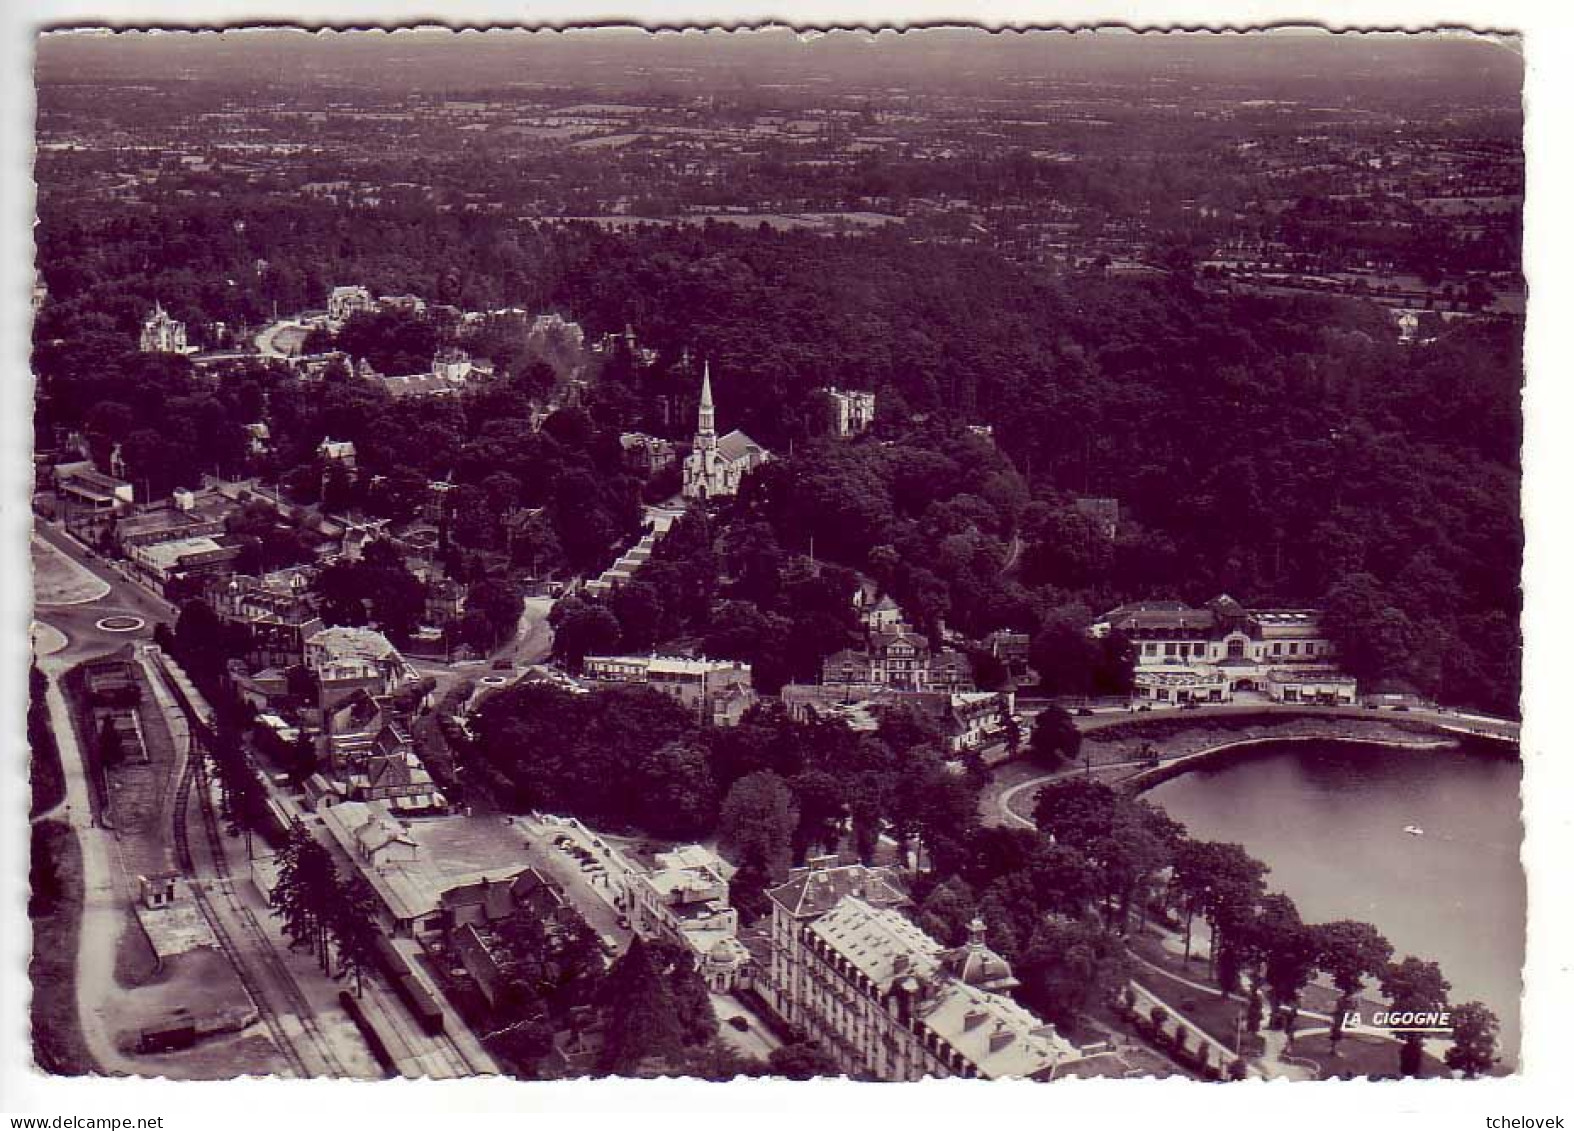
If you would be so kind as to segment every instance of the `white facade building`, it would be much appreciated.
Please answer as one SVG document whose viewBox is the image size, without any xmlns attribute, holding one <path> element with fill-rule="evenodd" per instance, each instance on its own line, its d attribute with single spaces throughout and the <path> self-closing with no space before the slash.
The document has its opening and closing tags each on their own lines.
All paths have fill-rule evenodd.
<svg viewBox="0 0 1574 1131">
<path fill-rule="evenodd" d="M 378 694 L 389 694 L 418 677 L 415 671 L 382 632 L 360 627 L 336 626 L 323 629 L 304 640 L 304 665 L 322 678 L 352 669 L 365 673 L 367 677 L 375 676 L 382 684 Z"/>
<path fill-rule="evenodd" d="M 838 436 L 848 438 L 865 432 L 873 425 L 876 403 L 876 398 L 873 392 L 839 389 L 834 386 L 821 390 L 831 401 Z"/>
<path fill-rule="evenodd" d="M 583 661 L 582 671 L 585 681 L 604 684 L 629 683 L 642 684 L 669 696 L 710 722 L 720 722 L 739 713 L 754 701 L 751 667 L 745 663 L 696 657 L 651 654 L 618 656 L 586 656 Z M 733 701 L 741 697 L 748 702 L 737 708 Z"/>
<path fill-rule="evenodd" d="M 191 352 L 187 344 L 187 333 L 185 324 L 170 317 L 157 301 L 154 309 L 142 326 L 139 345 L 141 352 L 150 353 L 170 353 L 183 354 Z"/>
<path fill-rule="evenodd" d="M 1335 645 L 1322 628 L 1316 609 L 1248 609 L 1224 594 L 1198 609 L 1177 601 L 1138 602 L 1109 611 L 1088 629 L 1095 638 L 1118 632 L 1129 638 L 1136 653 L 1136 697 L 1159 702 L 1228 702 L 1237 691 L 1259 692 L 1281 699 L 1285 680 L 1276 687 L 1272 677 L 1277 670 L 1329 676 L 1326 685 L 1299 698 L 1308 702 L 1355 702 L 1354 680 L 1337 676 Z"/>
<path fill-rule="evenodd" d="M 679 943 L 693 954 L 696 969 L 713 993 L 727 993 L 737 988 L 750 956 L 737 937 L 738 915 L 730 903 L 728 882 L 735 870 L 726 860 L 704 846 L 691 845 L 657 855 L 655 870 L 628 874 L 624 897 L 632 929 L 642 937 Z"/>
<path fill-rule="evenodd" d="M 331 322 L 342 323 L 358 312 L 370 312 L 376 309 L 377 305 L 371 294 L 365 286 L 336 286 L 331 290 L 328 300 L 328 315 Z"/>
</svg>

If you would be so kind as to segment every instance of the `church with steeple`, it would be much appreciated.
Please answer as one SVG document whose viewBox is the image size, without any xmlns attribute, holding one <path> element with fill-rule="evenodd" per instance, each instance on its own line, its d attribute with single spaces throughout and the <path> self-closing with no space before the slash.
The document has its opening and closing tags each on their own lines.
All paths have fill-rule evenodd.
<svg viewBox="0 0 1574 1131">
<path fill-rule="evenodd" d="M 691 451 L 684 461 L 682 493 L 685 498 L 698 500 L 735 495 L 745 474 L 769 460 L 769 452 L 738 429 L 718 438 L 715 428 L 715 412 L 708 361 L 704 370 L 698 417 L 698 429 L 693 439 Z"/>
</svg>

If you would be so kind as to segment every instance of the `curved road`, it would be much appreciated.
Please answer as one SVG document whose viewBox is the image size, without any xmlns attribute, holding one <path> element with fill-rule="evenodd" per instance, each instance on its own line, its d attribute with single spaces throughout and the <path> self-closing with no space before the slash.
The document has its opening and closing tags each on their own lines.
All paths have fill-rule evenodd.
<svg viewBox="0 0 1574 1131">
<path fill-rule="evenodd" d="M 119 1053 L 103 1008 L 113 978 L 116 942 L 123 927 L 130 892 L 121 890 L 113 860 L 117 845 L 111 832 L 99 826 L 94 816 L 93 790 L 68 707 L 58 684 L 59 675 L 76 664 L 151 635 L 154 620 L 171 618 L 170 606 L 144 592 L 111 569 L 93 561 L 76 542 L 42 522 L 36 522 L 36 535 L 105 583 L 106 591 L 100 597 L 67 605 L 36 605 L 33 616 L 44 629 L 59 636 L 48 643 L 59 646 L 34 653 L 37 665 L 46 678 L 46 702 L 60 757 L 65 786 L 64 802 L 51 813 L 70 824 L 81 848 L 83 899 L 76 970 L 79 1024 L 89 1052 L 104 1072 L 126 1074 L 138 1071 L 134 1062 Z M 116 614 L 135 616 L 148 623 L 132 634 L 106 632 L 97 627 L 97 620 Z"/>
</svg>

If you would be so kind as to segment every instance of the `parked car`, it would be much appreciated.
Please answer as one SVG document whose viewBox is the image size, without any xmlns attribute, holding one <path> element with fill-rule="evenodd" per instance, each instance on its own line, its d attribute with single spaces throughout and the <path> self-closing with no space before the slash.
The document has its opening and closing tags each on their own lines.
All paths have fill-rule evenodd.
<svg viewBox="0 0 1574 1131">
<path fill-rule="evenodd" d="M 748 1031 L 750 1027 L 747 1018 L 740 1015 L 735 1015 L 728 1018 L 726 1023 L 737 1031 L 743 1032 Z"/>
</svg>

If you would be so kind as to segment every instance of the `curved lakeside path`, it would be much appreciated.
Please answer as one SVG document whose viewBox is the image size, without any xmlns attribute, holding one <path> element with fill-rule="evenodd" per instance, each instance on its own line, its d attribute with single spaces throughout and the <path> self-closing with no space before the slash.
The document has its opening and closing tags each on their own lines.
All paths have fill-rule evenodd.
<svg viewBox="0 0 1574 1131">
<path fill-rule="evenodd" d="M 1077 721 L 1085 736 L 1116 726 L 1135 727 L 1179 721 L 1194 722 L 1196 731 L 1218 730 L 1221 717 L 1237 725 L 1259 722 L 1266 729 L 1187 751 L 1164 750 L 1180 735 L 1162 732 L 1165 727 L 1156 725 L 1152 744 L 1157 754 L 1157 764 L 1141 756 L 1094 762 L 1090 768 L 1075 762 L 984 795 L 982 818 L 988 823 L 1031 828 L 1031 794 L 1046 784 L 1088 772 L 1107 780 L 1114 771 L 1120 783 L 1146 788 L 1171 778 L 1189 764 L 1203 761 L 1234 748 L 1279 742 L 1323 741 L 1411 749 L 1451 749 L 1457 736 L 1466 734 L 1509 741 L 1518 740 L 1517 722 L 1429 710 L 1403 713 L 1352 711 L 1311 714 L 1302 709 L 1261 706 L 1245 708 L 1227 708 L 1185 713 L 1175 711 L 1134 716 L 1125 712 Z M 1393 723 L 1415 728 L 1415 734 L 1399 738 Z M 1369 735 L 1354 733 L 1353 723 L 1378 731 Z M 1435 738 L 1419 733 L 1423 727 L 1435 733 Z"/>
</svg>

